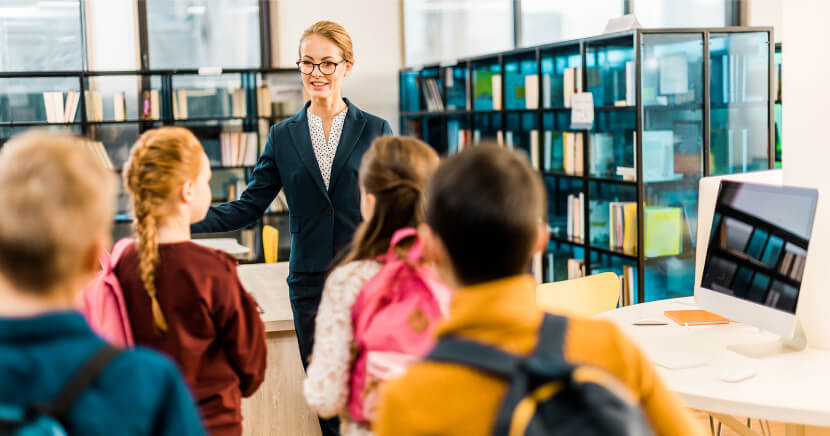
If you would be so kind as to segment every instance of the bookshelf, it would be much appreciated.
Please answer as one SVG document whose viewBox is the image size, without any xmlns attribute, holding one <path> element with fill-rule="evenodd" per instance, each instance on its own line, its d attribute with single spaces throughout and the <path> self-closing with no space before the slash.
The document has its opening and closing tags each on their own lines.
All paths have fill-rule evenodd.
<svg viewBox="0 0 830 436">
<path fill-rule="evenodd" d="M 215 203 L 236 199 L 246 187 L 257 159 L 263 148 L 271 125 L 296 114 L 303 105 L 302 89 L 296 69 L 265 68 L 235 69 L 204 69 L 103 71 L 0 72 L 0 89 L 6 90 L 0 97 L 0 146 L 13 136 L 34 127 L 67 131 L 85 136 L 102 145 L 105 156 L 115 171 L 120 172 L 128 157 L 129 149 L 143 132 L 151 128 L 174 125 L 187 127 L 199 138 L 211 163 L 213 174 L 211 186 Z M 130 201 L 120 180 L 114 234 L 116 238 L 130 234 Z M 260 222 L 251 228 L 229 234 L 251 248 L 255 255 L 259 252 L 261 227 Z M 285 211 L 282 204 L 271 208 L 266 215 L 270 223 L 279 226 Z"/>
<path fill-rule="evenodd" d="M 519 49 L 399 71 L 401 133 L 422 138 L 442 154 L 451 155 L 486 139 L 527 153 L 542 176 L 548 192 L 548 211 L 551 240 L 541 266 L 543 281 L 556 281 L 579 275 L 611 271 L 623 276 L 630 302 L 641 302 L 692 294 L 697 222 L 697 188 L 700 177 L 772 168 L 775 156 L 772 28 L 750 27 L 680 29 L 640 29 Z M 579 91 L 593 94 L 594 123 L 588 129 L 571 126 L 572 99 Z"/>
</svg>

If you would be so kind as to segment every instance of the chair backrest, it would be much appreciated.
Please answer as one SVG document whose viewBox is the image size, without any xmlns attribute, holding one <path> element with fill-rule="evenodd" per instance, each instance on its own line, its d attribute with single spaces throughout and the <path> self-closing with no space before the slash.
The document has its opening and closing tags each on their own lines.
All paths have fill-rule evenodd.
<svg viewBox="0 0 830 436">
<path fill-rule="evenodd" d="M 265 260 L 266 263 L 278 263 L 278 249 L 279 231 L 274 227 L 266 224 L 263 228 L 262 238 L 263 242 L 263 248 Z"/>
<path fill-rule="evenodd" d="M 551 312 L 580 317 L 590 317 L 616 308 L 621 292 L 620 278 L 612 272 L 608 272 L 580 278 L 558 282 L 541 284 L 537 288 L 537 305 L 544 310 Z"/>
</svg>

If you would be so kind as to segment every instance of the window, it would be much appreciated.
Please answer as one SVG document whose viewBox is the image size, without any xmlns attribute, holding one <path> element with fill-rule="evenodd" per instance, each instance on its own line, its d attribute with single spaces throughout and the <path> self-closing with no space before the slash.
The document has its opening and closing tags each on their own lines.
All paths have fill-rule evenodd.
<svg viewBox="0 0 830 436">
<path fill-rule="evenodd" d="M 84 0 L 86 20 L 86 33 L 88 48 L 88 68 L 93 71 L 116 70 L 135 70 L 139 68 L 138 54 L 137 11 L 137 2 L 126 0 Z"/>
<path fill-rule="evenodd" d="M 633 11 L 641 25 L 646 28 L 695 27 L 719 27 L 727 25 L 738 25 L 737 18 L 734 9 L 739 0 L 689 0 L 685 1 L 669 0 L 632 0 Z"/>
<path fill-rule="evenodd" d="M 513 12 L 513 0 L 404 0 L 405 28 L 405 55 L 407 65 L 416 65 L 506 50 L 514 47 Z"/>
<path fill-rule="evenodd" d="M 195 68 L 209 66 L 216 66 L 228 68 L 248 68 L 260 66 L 259 4 L 257 0 L 139 0 L 146 1 L 149 45 L 149 64 L 152 69 Z"/>
<path fill-rule="evenodd" d="M 0 10 L 0 71 L 83 70 L 83 50 L 80 13 L 81 9 L 80 0 L 41 1 L 29 0 L 3 0 Z"/>
<path fill-rule="evenodd" d="M 623 0 L 584 0 L 577 2 L 571 2 L 543 0 L 521 0 L 521 25 L 522 33 L 521 46 L 530 46 L 570 39 L 579 38 L 601 34 L 608 20 L 623 15 Z"/>
</svg>

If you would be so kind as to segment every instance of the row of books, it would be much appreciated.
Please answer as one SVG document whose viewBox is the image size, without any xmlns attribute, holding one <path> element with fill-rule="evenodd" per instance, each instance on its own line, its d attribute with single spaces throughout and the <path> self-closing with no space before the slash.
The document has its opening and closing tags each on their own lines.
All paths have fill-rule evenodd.
<svg viewBox="0 0 830 436">
<path fill-rule="evenodd" d="M 220 138 L 221 166 L 251 166 L 255 165 L 259 154 L 257 136 L 256 132 L 222 132 Z"/>
<path fill-rule="evenodd" d="M 622 307 L 628 306 L 636 303 L 635 292 L 637 284 L 636 267 L 629 265 L 623 265 L 623 273 L 620 277 L 621 281 L 621 293 L 619 302 L 619 306 Z"/>
<path fill-rule="evenodd" d="M 280 190 L 280 191 L 266 210 L 266 212 L 273 213 L 285 213 L 289 212 L 287 201 L 284 190 Z"/>
<path fill-rule="evenodd" d="M 225 90 L 215 89 L 177 89 L 173 95 L 173 114 L 175 119 L 188 119 L 190 111 L 191 99 L 199 109 L 207 109 L 206 112 L 224 112 L 223 107 L 226 102 L 224 99 Z M 244 89 L 234 89 L 230 91 L 231 99 L 231 103 L 230 112 L 233 117 L 245 117 L 247 113 L 246 108 L 246 97 Z M 202 112 L 198 110 L 193 113 Z"/>
<path fill-rule="evenodd" d="M 572 279 L 586 276 L 586 271 L 585 260 L 573 258 L 568 258 L 565 262 L 567 269 L 560 272 L 568 276 L 562 277 L 559 271 L 557 273 L 557 261 L 555 252 L 545 252 L 544 257 L 538 256 L 535 260 L 543 270 L 541 274 L 536 278 L 541 282 L 552 282 L 565 279 Z"/>
<path fill-rule="evenodd" d="M 62 123 L 73 122 L 75 119 L 80 98 L 80 93 L 76 91 L 68 91 L 64 103 L 64 93 L 61 91 L 56 91 L 52 92 L 45 92 L 42 94 L 48 123 Z"/>
<path fill-rule="evenodd" d="M 710 62 L 713 80 L 714 82 L 711 87 L 711 100 L 713 104 L 748 103 L 760 103 L 765 101 L 768 94 L 767 69 L 765 63 L 763 67 L 749 64 L 756 60 L 751 56 L 722 54 L 724 55 L 713 55 Z M 716 83 L 719 78 L 720 83 Z"/>
<path fill-rule="evenodd" d="M 242 194 L 247 187 L 247 183 L 241 179 L 233 179 L 225 184 L 226 201 L 228 202 L 240 199 Z"/>
<path fill-rule="evenodd" d="M 584 193 L 582 192 L 576 194 L 569 194 L 566 200 L 567 220 L 567 235 L 570 240 L 583 241 L 586 233 L 585 230 L 584 209 Z"/>
<path fill-rule="evenodd" d="M 439 112 L 444 110 L 444 105 L 438 83 L 435 78 L 418 78 L 423 93 L 424 101 L 426 102 L 427 110 L 433 112 Z"/>
<path fill-rule="evenodd" d="M 629 255 L 637 255 L 637 202 L 609 202 L 609 249 L 622 252 Z"/>
<path fill-rule="evenodd" d="M 110 169 L 114 169 L 113 163 L 107 152 L 103 143 L 99 141 L 93 141 L 85 141 L 87 147 L 102 165 L 106 168 Z"/>
<path fill-rule="evenodd" d="M 574 279 L 584 277 L 586 276 L 586 267 L 584 259 L 578 259 L 572 258 L 567 260 L 568 274 L 568 279 Z"/>
<path fill-rule="evenodd" d="M 779 267 L 779 272 L 783 275 L 795 281 L 800 282 L 802 279 L 806 257 L 789 250 L 786 250 Z"/>
</svg>

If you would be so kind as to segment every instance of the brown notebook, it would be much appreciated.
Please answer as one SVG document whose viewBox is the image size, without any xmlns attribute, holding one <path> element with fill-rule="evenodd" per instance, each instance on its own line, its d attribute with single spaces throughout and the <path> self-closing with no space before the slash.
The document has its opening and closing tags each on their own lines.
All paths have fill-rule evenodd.
<svg viewBox="0 0 830 436">
<path fill-rule="evenodd" d="M 672 311 L 664 311 L 664 315 L 678 324 L 684 326 L 704 325 L 725 324 L 729 323 L 728 319 L 716 314 L 703 310 L 674 310 Z"/>
</svg>

